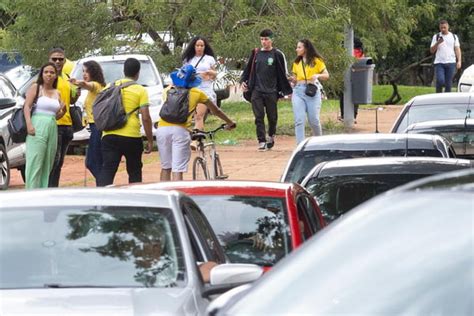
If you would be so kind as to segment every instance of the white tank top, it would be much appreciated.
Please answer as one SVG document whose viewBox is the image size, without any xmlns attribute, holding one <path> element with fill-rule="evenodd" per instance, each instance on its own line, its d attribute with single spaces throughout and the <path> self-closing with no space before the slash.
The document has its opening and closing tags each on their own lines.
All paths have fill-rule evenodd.
<svg viewBox="0 0 474 316">
<path fill-rule="evenodd" d="M 36 113 L 46 114 L 55 116 L 60 107 L 60 104 L 58 99 L 51 98 L 46 96 L 40 96 L 37 101 L 36 103 L 36 107 L 35 112 Z"/>
</svg>

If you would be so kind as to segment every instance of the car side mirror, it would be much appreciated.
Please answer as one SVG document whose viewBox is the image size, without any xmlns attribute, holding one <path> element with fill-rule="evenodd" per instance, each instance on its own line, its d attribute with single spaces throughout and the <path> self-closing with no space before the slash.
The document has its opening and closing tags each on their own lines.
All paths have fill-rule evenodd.
<svg viewBox="0 0 474 316">
<path fill-rule="evenodd" d="M 11 98 L 0 98 L 0 109 L 6 109 L 12 107 L 16 105 L 16 100 Z"/>
</svg>

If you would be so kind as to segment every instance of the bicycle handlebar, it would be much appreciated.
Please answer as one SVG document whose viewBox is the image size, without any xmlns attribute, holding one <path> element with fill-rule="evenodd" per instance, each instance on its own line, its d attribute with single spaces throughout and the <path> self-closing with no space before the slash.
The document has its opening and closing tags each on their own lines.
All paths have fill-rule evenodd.
<svg viewBox="0 0 474 316">
<path fill-rule="evenodd" d="M 214 134 L 220 130 L 226 129 L 227 128 L 227 124 L 222 124 L 222 125 L 215 129 L 210 131 L 204 131 L 196 129 L 195 129 L 191 132 L 194 134 L 196 134 L 200 133 L 208 135 L 210 134 Z"/>
</svg>

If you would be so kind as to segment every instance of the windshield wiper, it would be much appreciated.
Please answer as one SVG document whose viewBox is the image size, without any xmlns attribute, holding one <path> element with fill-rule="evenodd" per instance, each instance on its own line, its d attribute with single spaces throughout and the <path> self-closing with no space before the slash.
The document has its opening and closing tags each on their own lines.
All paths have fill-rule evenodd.
<svg viewBox="0 0 474 316">
<path fill-rule="evenodd" d="M 50 283 L 46 283 L 42 286 L 44 286 L 44 288 L 117 288 L 121 286 L 100 285 L 88 285 L 70 284 Z"/>
</svg>

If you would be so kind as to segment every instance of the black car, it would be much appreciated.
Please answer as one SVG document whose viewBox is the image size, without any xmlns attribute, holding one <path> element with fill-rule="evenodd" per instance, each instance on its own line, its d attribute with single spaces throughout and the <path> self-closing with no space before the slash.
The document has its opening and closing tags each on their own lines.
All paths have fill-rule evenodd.
<svg viewBox="0 0 474 316">
<path fill-rule="evenodd" d="M 341 159 L 371 157 L 396 156 L 418 156 L 451 158 L 455 157 L 454 151 L 447 140 L 442 137 L 434 135 L 398 134 L 341 134 L 337 135 L 317 136 L 305 139 L 294 151 L 287 165 L 281 178 L 281 182 L 296 182 L 300 183 L 313 167 L 321 162 Z"/>
<path fill-rule="evenodd" d="M 316 198 L 326 222 L 331 222 L 351 209 L 377 195 L 399 186 L 421 178 L 449 171 L 471 168 L 472 164 L 470 160 L 426 157 L 384 157 L 382 158 L 363 158 L 325 162 L 321 163 L 314 168 L 303 181 L 302 185 Z"/>
<path fill-rule="evenodd" d="M 465 118 L 467 119 L 445 120 L 429 121 L 412 124 L 405 131 L 405 133 L 430 134 L 434 134 L 443 136 L 449 141 L 450 141 L 457 157 L 467 159 L 474 159 L 474 118 Z"/>
</svg>

